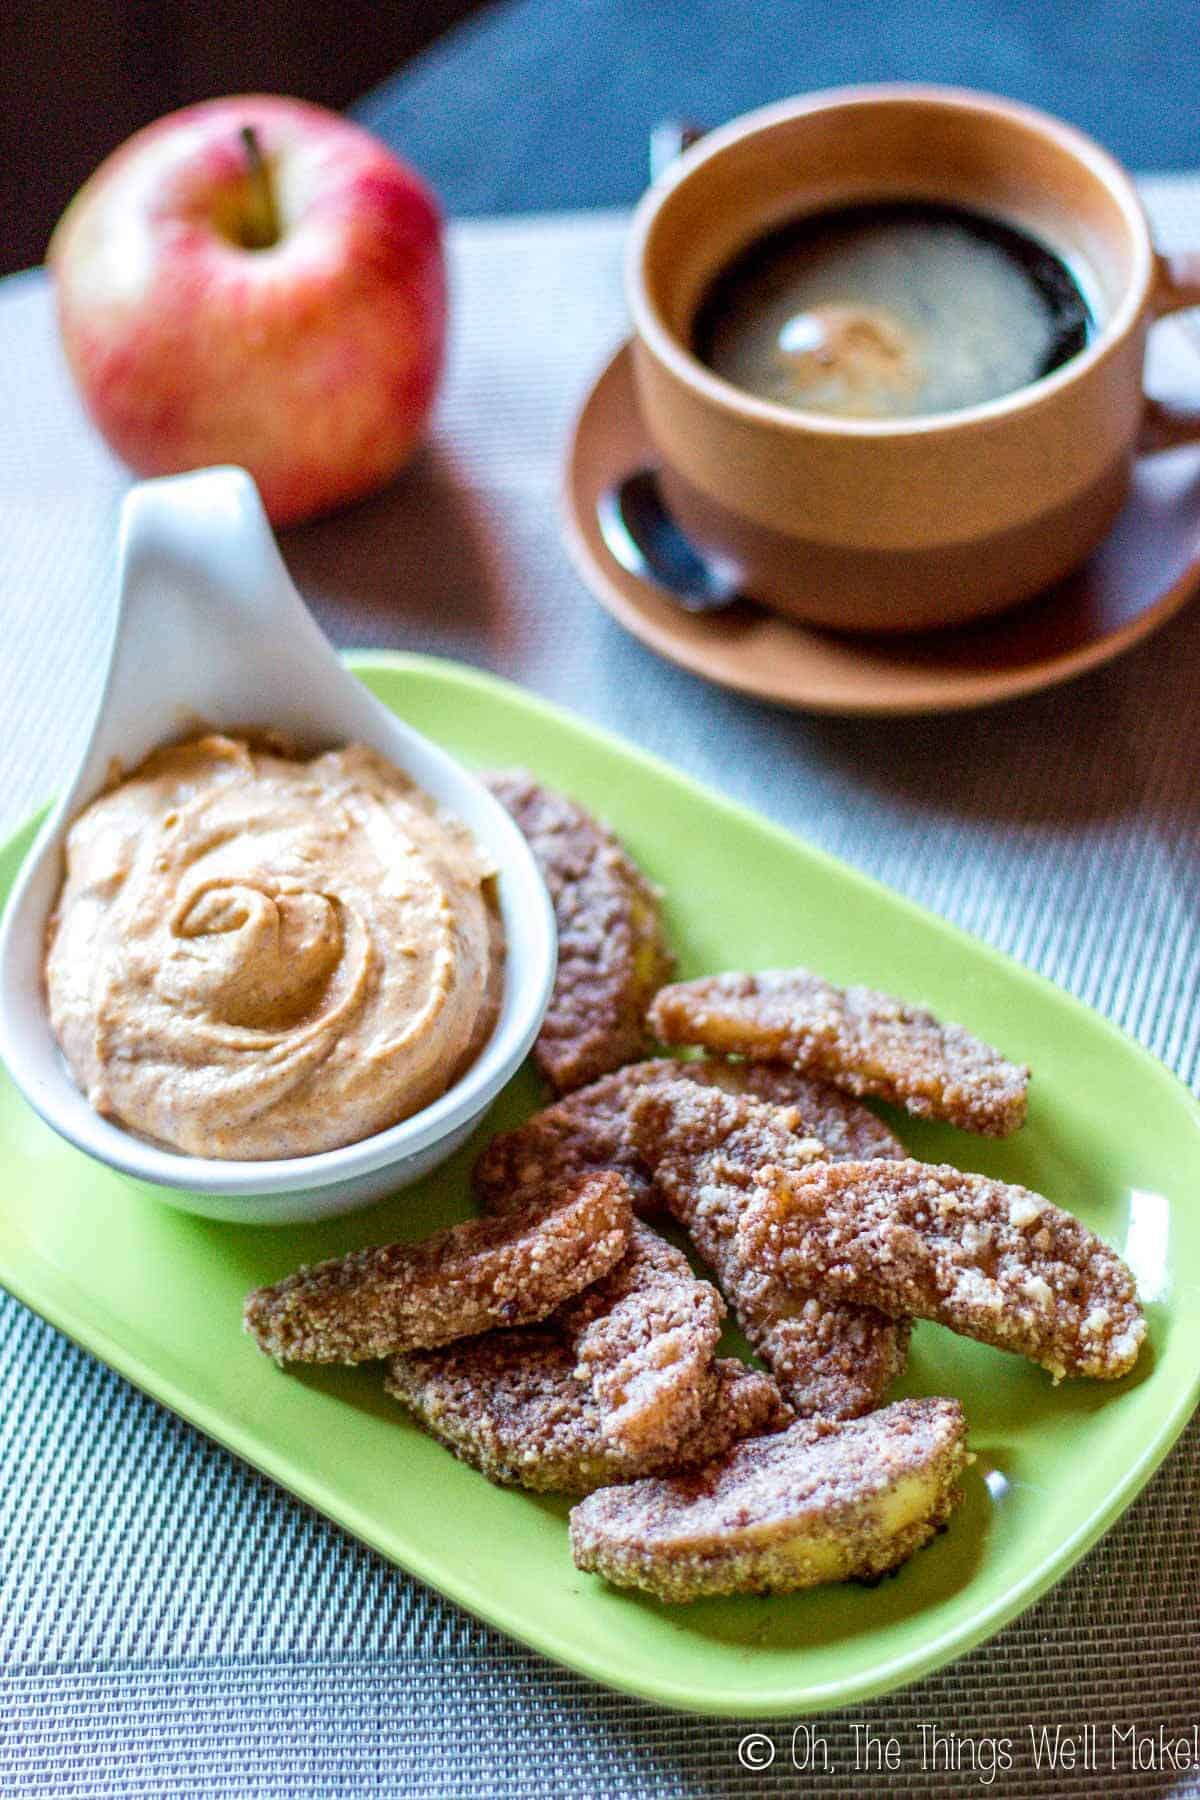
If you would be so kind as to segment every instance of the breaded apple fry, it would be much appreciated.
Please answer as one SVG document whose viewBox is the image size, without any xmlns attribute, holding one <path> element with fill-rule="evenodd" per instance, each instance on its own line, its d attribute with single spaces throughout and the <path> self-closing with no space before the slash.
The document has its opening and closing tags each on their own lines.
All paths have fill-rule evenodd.
<svg viewBox="0 0 1200 1800">
<path fill-rule="evenodd" d="M 643 1015 L 654 993 L 671 975 L 675 963 L 662 931 L 659 892 L 642 873 L 612 833 L 576 803 L 521 770 L 501 770 L 482 777 L 527 838 L 550 892 L 558 927 L 558 968 L 550 1005 L 534 1049 L 534 1061 L 559 1094 L 568 1092 L 646 1053 L 650 1046 Z"/>
<path fill-rule="evenodd" d="M 941 1119 L 972 1132 L 996 1136 L 1010 1135 L 1024 1123 L 1029 1073 L 956 1024 L 942 1024 L 930 1012 L 866 987 L 841 988 L 808 971 L 798 969 L 717 975 L 662 988 L 647 1013 L 650 1029 L 664 1044 L 699 1046 L 710 1052 L 793 1066 L 861 1097 L 872 1096 L 899 1104 L 914 1116 Z"/>
<path fill-rule="evenodd" d="M 903 1401 L 853 1421 L 802 1420 L 783 1432 L 738 1444 L 725 1458 L 688 1473 L 600 1489 L 571 1510 L 571 1549 L 577 1567 L 598 1573 L 614 1585 L 641 1589 L 669 1603 L 737 1593 L 780 1593 L 829 1582 L 876 1577 L 899 1566 L 942 1528 L 962 1496 L 958 1481 L 969 1461 L 962 1410 L 953 1399 Z"/>
<path fill-rule="evenodd" d="M 959 1333 L 1026 1356 L 1060 1379 L 1066 1374 L 1115 1379 L 1133 1367 L 1146 1331 L 1133 1276 L 1121 1258 L 1074 1217 L 1027 1189 L 945 1166 L 908 1161 L 765 1167 L 757 1176 L 758 1193 L 742 1217 L 737 1236 L 742 1256 L 795 1288 L 935 1320 Z"/>
<path fill-rule="evenodd" d="M 754 1174 L 768 1162 L 799 1171 L 825 1154 L 820 1142 L 796 1136 L 801 1121 L 797 1112 L 682 1080 L 648 1087 L 635 1100 L 631 1114 L 632 1139 L 669 1210 L 688 1231 L 701 1257 L 712 1269 L 749 1342 L 775 1376 L 787 1400 L 801 1413 L 847 1418 L 873 1409 L 905 1365 L 910 1327 L 870 1308 L 793 1292 L 774 1267 L 761 1267 L 745 1253 L 737 1231 L 742 1212 L 755 1194 Z"/>
<path fill-rule="evenodd" d="M 635 1220 L 626 1254 L 610 1273 L 558 1309 L 549 1320 L 572 1344 L 576 1360 L 575 1377 L 589 1383 L 606 1437 L 628 1454 L 665 1450 L 695 1434 L 716 1398 L 715 1352 L 727 1308 L 714 1286 L 696 1276 L 684 1254 Z"/>
<path fill-rule="evenodd" d="M 609 1271 L 625 1256 L 633 1221 L 629 1192 L 619 1175 L 603 1171 L 582 1178 L 552 1196 L 503 1216 L 469 1220 L 419 1241 L 364 1249 L 308 1268 L 247 1296 L 243 1323 L 263 1351 L 281 1361 L 356 1363 L 419 1347 L 433 1347 L 495 1327 L 537 1322 Z"/>
<path fill-rule="evenodd" d="M 632 1143 L 629 1120 L 631 1102 L 645 1088 L 683 1079 L 799 1110 L 802 1136 L 819 1138 L 831 1158 L 905 1157 L 907 1151 L 886 1125 L 857 1100 L 826 1084 L 784 1067 L 710 1059 L 685 1061 L 664 1058 L 630 1064 L 540 1110 L 521 1126 L 493 1138 L 476 1163 L 472 1180 L 486 1210 L 503 1210 L 537 1197 L 553 1185 L 599 1168 L 615 1168 L 629 1184 L 636 1211 L 647 1217 L 663 1210 L 649 1171 Z"/>
<path fill-rule="evenodd" d="M 472 1181 L 480 1201 L 488 1211 L 503 1211 L 525 1202 L 559 1182 L 603 1167 L 617 1170 L 629 1185 L 635 1209 L 644 1216 L 661 1210 L 649 1174 L 634 1148 L 629 1133 L 629 1106 L 642 1088 L 664 1080 L 678 1079 L 685 1065 L 666 1059 L 628 1064 L 533 1114 L 525 1123 L 492 1139 L 475 1164 Z"/>
<path fill-rule="evenodd" d="M 583 1494 L 607 1484 L 712 1460 L 738 1439 L 785 1426 L 791 1418 L 771 1378 L 728 1358 L 715 1364 L 715 1386 L 709 1406 L 692 1433 L 661 1448 L 647 1443 L 636 1452 L 619 1448 L 604 1430 L 601 1411 L 587 1384 L 576 1378 L 574 1349 L 558 1332 L 538 1326 L 525 1331 L 495 1331 L 442 1349 L 399 1356 L 390 1361 L 384 1386 L 391 1395 L 408 1407 L 430 1433 L 495 1482 L 541 1491 Z"/>
<path fill-rule="evenodd" d="M 801 1135 L 819 1140 L 830 1160 L 857 1160 L 907 1157 L 907 1149 L 889 1127 L 859 1100 L 831 1084 L 784 1065 L 708 1058 L 674 1065 L 695 1081 L 777 1106 L 796 1108 L 799 1114 Z"/>
</svg>

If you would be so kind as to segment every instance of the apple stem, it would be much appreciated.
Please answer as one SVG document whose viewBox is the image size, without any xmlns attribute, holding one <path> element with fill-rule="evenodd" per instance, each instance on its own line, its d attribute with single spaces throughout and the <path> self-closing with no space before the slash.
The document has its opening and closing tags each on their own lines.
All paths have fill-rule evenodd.
<svg viewBox="0 0 1200 1800">
<path fill-rule="evenodd" d="M 256 249 L 269 247 L 277 243 L 280 235 L 278 215 L 270 170 L 263 156 L 256 131 L 252 126 L 242 126 L 240 134 L 246 157 L 250 179 L 252 208 L 247 222 L 246 247 Z"/>
</svg>

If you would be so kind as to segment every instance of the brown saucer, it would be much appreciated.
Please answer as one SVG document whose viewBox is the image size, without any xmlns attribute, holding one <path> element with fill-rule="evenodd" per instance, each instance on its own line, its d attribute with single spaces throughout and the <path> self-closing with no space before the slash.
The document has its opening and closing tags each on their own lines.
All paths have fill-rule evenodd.
<svg viewBox="0 0 1200 1800">
<path fill-rule="evenodd" d="M 1139 459 L 1129 500 L 1104 546 L 1075 575 L 1037 599 L 995 621 L 913 637 L 845 636 L 810 628 L 746 602 L 709 616 L 688 615 L 652 584 L 628 573 L 608 553 L 597 524 L 597 499 L 616 479 L 654 459 L 636 405 L 628 344 L 611 359 L 582 407 L 569 449 L 565 484 L 566 536 L 575 565 L 602 605 L 635 636 L 673 662 L 720 685 L 799 709 L 844 714 L 907 714 L 968 709 L 1053 686 L 1110 660 L 1159 627 L 1183 605 L 1200 582 L 1200 446 L 1165 451 Z"/>
</svg>

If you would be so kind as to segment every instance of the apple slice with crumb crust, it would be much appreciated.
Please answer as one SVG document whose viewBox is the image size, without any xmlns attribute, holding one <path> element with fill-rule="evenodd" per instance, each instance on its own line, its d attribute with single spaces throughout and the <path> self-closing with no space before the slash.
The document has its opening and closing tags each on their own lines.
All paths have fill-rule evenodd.
<svg viewBox="0 0 1200 1800">
<path fill-rule="evenodd" d="M 553 1328 L 535 1327 L 523 1331 L 496 1331 L 440 1349 L 397 1356 L 388 1364 L 385 1389 L 408 1408 L 431 1434 L 494 1482 L 533 1490 L 585 1494 L 606 1484 L 710 1461 L 739 1439 L 785 1426 L 792 1418 L 771 1378 L 732 1359 L 717 1359 L 712 1399 L 693 1432 L 660 1445 L 648 1440 L 634 1449 L 619 1447 L 605 1431 L 602 1412 L 586 1383 L 578 1380 L 573 1346 Z"/>
<path fill-rule="evenodd" d="M 559 1094 L 573 1090 L 648 1053 L 645 1010 L 656 991 L 672 974 L 675 961 L 665 941 L 660 914 L 660 895 L 610 831 L 577 804 L 519 769 L 485 773 L 484 783 L 511 814 L 533 851 L 549 890 L 558 926 L 558 969 L 550 1004 L 533 1052 L 536 1064 Z"/>
<path fill-rule="evenodd" d="M 599 1489 L 570 1511 L 570 1534 L 574 1562 L 619 1586 L 640 1589 L 670 1603 L 738 1593 L 779 1593 L 835 1581 L 875 1578 L 897 1567 L 939 1532 L 962 1497 L 959 1480 L 969 1461 L 962 1408 L 952 1399 L 902 1401 L 858 1420 L 801 1420 L 781 1433 L 740 1443 L 725 1457 L 693 1472 Z"/>
<path fill-rule="evenodd" d="M 846 1419 L 877 1407 L 906 1362 L 910 1325 L 872 1308 L 794 1291 L 776 1268 L 745 1256 L 737 1230 L 743 1213 L 755 1195 L 754 1176 L 768 1162 L 800 1170 L 826 1153 L 821 1143 L 798 1135 L 803 1125 L 797 1109 L 778 1107 L 685 1080 L 659 1083 L 641 1092 L 631 1108 L 630 1135 L 666 1206 L 689 1234 L 699 1254 L 711 1268 L 749 1343 L 776 1377 L 787 1400 L 798 1412 Z"/>
<path fill-rule="evenodd" d="M 644 1088 L 682 1079 L 798 1110 L 801 1137 L 818 1139 L 833 1159 L 904 1158 L 908 1153 L 890 1129 L 863 1104 L 829 1085 L 782 1066 L 712 1059 L 684 1061 L 664 1058 L 628 1064 L 533 1114 L 524 1124 L 491 1139 L 472 1171 L 475 1189 L 486 1211 L 502 1211 L 539 1196 L 551 1186 L 603 1167 L 618 1170 L 629 1184 L 636 1212 L 648 1218 L 664 1209 L 650 1173 L 633 1145 L 630 1126 L 631 1105 Z"/>
<path fill-rule="evenodd" d="M 798 1289 L 936 1321 L 965 1336 L 1026 1356 L 1060 1380 L 1065 1374 L 1117 1379 L 1133 1367 L 1146 1331 L 1133 1276 L 1121 1258 L 1074 1217 L 1028 1189 L 942 1165 L 906 1161 L 818 1164 L 802 1169 L 765 1166 L 757 1176 L 758 1193 L 743 1215 L 737 1237 L 747 1261 Z"/>
<path fill-rule="evenodd" d="M 280 1361 L 357 1363 L 412 1349 L 434 1347 L 493 1328 L 537 1322 L 615 1267 L 626 1252 L 633 1221 L 629 1191 L 618 1174 L 601 1172 L 587 1176 L 512 1214 L 465 1221 L 421 1241 L 368 1248 L 301 1270 L 274 1285 L 253 1290 L 244 1304 L 244 1326 L 265 1352 Z"/>
<path fill-rule="evenodd" d="M 807 970 L 797 969 L 711 976 L 662 988 L 649 1008 L 648 1026 L 663 1044 L 700 1046 L 713 1053 L 793 1066 L 860 1097 L 872 1096 L 901 1105 L 915 1117 L 942 1119 L 974 1133 L 1003 1137 L 1017 1130 L 1025 1121 L 1029 1069 L 1011 1062 L 959 1025 L 941 1023 L 932 1013 L 866 987 L 840 988 Z"/>
<path fill-rule="evenodd" d="M 559 1308 L 549 1321 L 574 1345 L 577 1378 L 589 1382 L 605 1434 L 620 1448 L 635 1455 L 647 1448 L 662 1451 L 696 1432 L 714 1400 L 717 1383 L 715 1353 L 727 1307 L 715 1287 L 695 1274 L 685 1256 L 644 1224 L 634 1221 L 627 1253 L 610 1273 Z"/>
</svg>

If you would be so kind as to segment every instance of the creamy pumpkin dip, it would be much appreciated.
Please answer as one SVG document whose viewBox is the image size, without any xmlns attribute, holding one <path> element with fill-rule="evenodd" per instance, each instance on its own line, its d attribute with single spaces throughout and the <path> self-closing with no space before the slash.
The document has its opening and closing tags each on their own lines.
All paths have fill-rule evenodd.
<svg viewBox="0 0 1200 1800">
<path fill-rule="evenodd" d="M 152 1139 L 189 1153 L 227 1159 L 295 1157 L 355 1142 L 414 1113 L 443 1093 L 481 1048 L 496 1021 L 503 951 L 490 863 L 464 828 L 376 752 L 356 744 L 306 761 L 238 739 L 211 734 L 155 753 L 81 813 L 67 835 L 65 881 L 49 924 L 45 971 L 51 1024 L 75 1077 L 97 1111 Z"/>
</svg>

